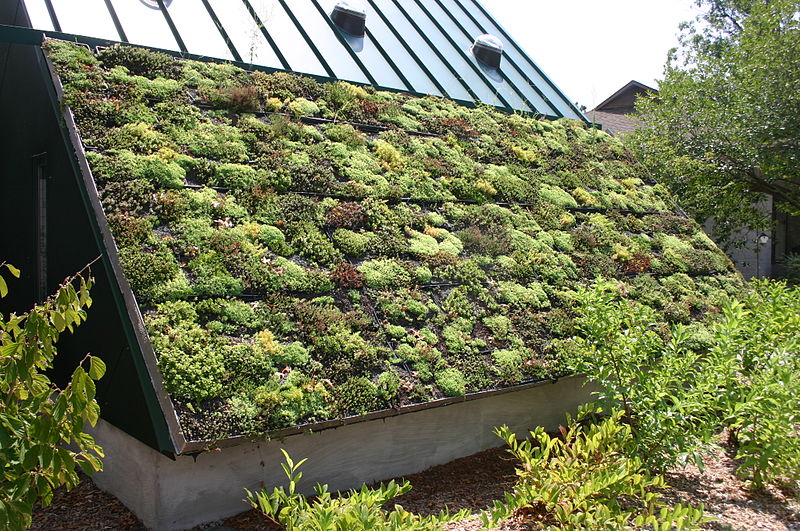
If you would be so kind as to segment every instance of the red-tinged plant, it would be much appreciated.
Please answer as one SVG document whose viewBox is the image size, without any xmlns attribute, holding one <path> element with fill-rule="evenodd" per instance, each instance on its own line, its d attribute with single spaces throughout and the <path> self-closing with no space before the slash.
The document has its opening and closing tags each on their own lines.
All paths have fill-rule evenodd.
<svg viewBox="0 0 800 531">
<path fill-rule="evenodd" d="M 364 284 L 363 279 L 363 275 L 351 264 L 345 262 L 338 265 L 335 270 L 331 274 L 331 279 L 338 285 L 343 288 L 350 289 L 358 289 L 362 288 Z"/>
</svg>

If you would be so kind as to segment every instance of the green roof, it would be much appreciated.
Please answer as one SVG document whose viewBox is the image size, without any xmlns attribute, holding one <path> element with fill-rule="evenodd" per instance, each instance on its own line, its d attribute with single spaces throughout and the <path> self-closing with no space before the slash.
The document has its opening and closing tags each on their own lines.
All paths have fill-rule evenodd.
<svg viewBox="0 0 800 531">
<path fill-rule="evenodd" d="M 185 439 L 198 441 L 257 433 L 551 379 L 569 374 L 576 289 L 604 277 L 614 290 L 657 310 L 664 323 L 685 322 L 701 330 L 703 316 L 743 284 L 730 262 L 695 223 L 677 210 L 665 188 L 652 182 L 615 138 L 575 120 L 542 121 L 485 107 L 469 108 L 445 99 L 375 91 L 340 82 L 323 84 L 294 74 L 247 72 L 230 65 L 187 61 L 135 48 L 110 47 L 97 54 L 73 44 L 50 40 L 44 45 L 57 69 L 78 128 L 126 278 L 135 295 Z"/>
</svg>

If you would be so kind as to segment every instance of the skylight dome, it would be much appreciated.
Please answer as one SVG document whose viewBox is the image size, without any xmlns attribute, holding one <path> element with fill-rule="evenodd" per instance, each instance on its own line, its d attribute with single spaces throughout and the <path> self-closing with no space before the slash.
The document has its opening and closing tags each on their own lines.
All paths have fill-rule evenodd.
<svg viewBox="0 0 800 531">
<path fill-rule="evenodd" d="M 160 9 L 160 8 L 158 0 L 140 0 L 141 3 L 148 7 L 152 9 Z M 172 2 L 172 0 L 163 0 L 164 6 L 168 8 Z"/>
<path fill-rule="evenodd" d="M 490 34 L 484 34 L 477 37 L 472 47 L 472 51 L 475 57 L 482 63 L 493 68 L 499 68 L 501 61 L 503 49 L 503 42 L 497 37 Z"/>
<path fill-rule="evenodd" d="M 331 15 L 332 21 L 343 31 L 351 35 L 362 37 L 365 33 L 366 8 L 363 2 L 359 0 L 340 0 L 335 6 Z"/>
</svg>

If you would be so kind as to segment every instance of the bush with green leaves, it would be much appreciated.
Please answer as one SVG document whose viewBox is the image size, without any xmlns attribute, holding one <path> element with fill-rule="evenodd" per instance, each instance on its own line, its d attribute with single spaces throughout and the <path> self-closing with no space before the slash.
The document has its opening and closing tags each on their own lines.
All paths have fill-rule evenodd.
<svg viewBox="0 0 800 531">
<path fill-rule="evenodd" d="M 567 428 L 562 427 L 560 437 L 548 434 L 541 426 L 530 432 L 530 439 L 520 441 L 508 427 L 496 428 L 495 433 L 505 441 L 511 454 L 518 460 L 517 481 L 512 491 L 481 515 L 484 525 L 493 526 L 515 514 L 523 514 L 538 529 L 633 529 L 682 530 L 697 529 L 705 520 L 703 506 L 691 507 L 679 504 L 669 507 L 658 492 L 666 486 L 663 477 L 651 474 L 639 457 L 631 457 L 625 449 L 633 438 L 631 426 L 622 420 L 624 412 L 616 411 L 603 420 L 595 417 L 604 412 L 600 409 L 588 408 L 582 410 L 575 421 L 567 417 Z"/>
<path fill-rule="evenodd" d="M 373 489 L 364 485 L 359 489 L 333 495 L 329 492 L 327 485 L 316 485 L 314 498 L 310 499 L 297 491 L 302 475 L 299 469 L 306 459 L 294 463 L 285 450 L 281 449 L 286 460 L 281 465 L 288 479 L 288 487 L 275 487 L 270 493 L 266 489 L 253 493 L 246 489 L 247 501 L 269 519 L 289 531 L 364 531 L 376 529 L 391 531 L 432 531 L 443 530 L 448 522 L 464 518 L 467 514 L 467 510 L 451 515 L 447 511 L 435 516 L 420 516 L 409 512 L 397 504 L 389 511 L 382 509 L 389 501 L 410 491 L 412 487 L 408 481 L 398 485 L 394 480 Z"/>
<path fill-rule="evenodd" d="M 629 423 L 634 441 L 630 447 L 641 457 L 649 468 L 663 470 L 678 462 L 690 459 L 699 460 L 699 453 L 710 440 L 718 428 L 719 412 L 717 401 L 719 390 L 727 385 L 728 376 L 718 365 L 718 361 L 701 353 L 689 350 L 684 346 L 689 337 L 686 328 L 679 325 L 673 328 L 668 340 L 656 332 L 657 315 L 652 308 L 624 299 L 611 283 L 599 283 L 593 287 L 579 292 L 576 324 L 579 334 L 576 341 L 583 354 L 575 369 L 601 388 L 596 397 L 607 408 L 620 408 L 624 413 L 624 420 Z"/>
<path fill-rule="evenodd" d="M 43 372 L 52 368 L 59 336 L 66 331 L 71 332 L 87 318 L 86 310 L 93 304 L 89 293 L 93 283 L 92 277 L 83 278 L 82 272 L 63 283 L 54 295 L 24 314 L 0 316 L 0 409 L 0 529 L 24 530 L 31 525 L 31 514 L 36 503 L 46 506 L 53 500 L 53 490 L 62 485 L 71 490 L 80 480 L 76 467 L 89 474 L 102 469 L 103 452 L 90 435 L 84 432 L 85 424 L 96 425 L 100 411 L 95 396 L 95 382 L 105 374 L 105 365 L 100 358 L 87 355 L 75 370 L 69 382 L 63 389 L 56 386 Z M 19 270 L 6 263 L 0 263 L 0 268 L 19 278 Z M 0 297 L 5 297 L 8 292 L 6 280 L 0 274 Z"/>
<path fill-rule="evenodd" d="M 723 423 L 729 430 L 739 463 L 738 474 L 752 482 L 755 488 L 763 487 L 766 482 L 800 481 L 800 346 L 800 287 L 789 288 L 785 283 L 766 280 L 754 282 L 750 293 L 740 302 L 732 302 L 725 306 L 723 319 L 711 329 L 716 341 L 709 354 L 729 367 L 732 374 L 722 398 Z"/>
<path fill-rule="evenodd" d="M 727 428 L 740 462 L 738 473 L 759 488 L 767 482 L 796 481 L 800 478 L 800 378 L 800 290 L 779 282 L 754 282 L 742 300 L 728 299 L 722 302 L 721 315 L 704 328 L 710 337 L 698 342 L 690 334 L 698 328 L 675 325 L 669 330 L 658 330 L 655 310 L 622 298 L 611 283 L 602 283 L 578 294 L 579 308 L 576 325 L 581 335 L 574 340 L 581 353 L 574 368 L 600 387 L 596 397 L 607 407 L 621 408 L 634 440 L 628 448 L 650 468 L 662 470 L 691 459 L 701 466 L 700 455 L 720 429 Z"/>
</svg>

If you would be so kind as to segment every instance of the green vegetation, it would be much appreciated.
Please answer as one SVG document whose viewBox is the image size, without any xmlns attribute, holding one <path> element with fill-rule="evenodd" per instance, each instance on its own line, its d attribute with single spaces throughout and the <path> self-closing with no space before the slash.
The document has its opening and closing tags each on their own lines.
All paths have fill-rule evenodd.
<svg viewBox="0 0 800 531">
<path fill-rule="evenodd" d="M 756 490 L 768 482 L 784 485 L 789 492 L 800 478 L 800 447 L 797 426 L 800 421 L 800 366 L 797 355 L 800 348 L 800 288 L 769 281 L 756 282 L 740 300 L 729 298 L 722 304 L 722 314 L 708 324 L 707 341 L 697 342 L 687 327 L 677 323 L 671 330 L 655 326 L 653 309 L 621 297 L 614 283 L 605 281 L 577 293 L 578 313 L 575 362 L 599 388 L 598 403 L 585 405 L 554 435 L 537 426 L 523 441 L 505 426 L 495 430 L 517 462 L 517 480 L 512 490 L 479 515 L 486 528 L 494 528 L 512 516 L 537 529 L 658 529 L 693 530 L 710 521 L 702 506 L 668 505 L 660 492 L 668 487 L 659 472 L 697 459 L 721 428 L 725 428 L 739 463 L 738 473 Z M 289 529 L 342 528 L 361 529 L 368 522 L 398 529 L 442 529 L 448 515 L 426 521 L 397 507 L 390 513 L 376 509 L 388 496 L 407 492 L 411 485 L 390 484 L 373 490 L 365 486 L 333 501 L 325 487 L 318 487 L 319 501 L 312 503 L 295 492 L 299 468 L 288 457 L 284 469 L 290 479 L 288 492 L 283 488 L 247 495 L 252 505 Z M 483 321 L 501 336 L 508 329 L 507 317 L 495 316 Z M 519 353 L 497 349 L 492 355 L 508 364 L 519 363 Z M 684 290 L 685 275 L 665 283 L 672 290 Z"/>
<path fill-rule="evenodd" d="M 84 430 L 85 423 L 94 426 L 99 417 L 99 406 L 95 398 L 95 382 L 105 374 L 105 364 L 98 357 L 86 355 L 62 390 L 43 373 L 52 368 L 59 336 L 66 331 L 71 332 L 87 318 L 86 311 L 93 303 L 89 293 L 93 280 L 79 275 L 65 280 L 54 295 L 24 314 L 0 316 L 0 419 L 0 528 L 14 530 L 27 529 L 31 523 L 31 514 L 36 503 L 46 506 L 52 501 L 55 488 L 63 486 L 70 490 L 80 482 L 77 467 L 89 474 L 102 469 L 102 450 Z M 0 268 L 19 278 L 20 271 L 7 263 L 0 263 Z M 0 274 L 0 299 L 8 294 L 8 284 Z"/>
<path fill-rule="evenodd" d="M 589 408 L 583 410 L 575 420 L 567 419 L 567 428 L 562 427 L 560 437 L 549 435 L 541 426 L 530 432 L 530 440 L 520 441 L 506 426 L 495 431 L 509 446 L 509 451 L 519 462 L 515 487 L 502 502 L 496 502 L 492 508 L 482 514 L 484 525 L 493 527 L 516 512 L 529 513 L 542 529 L 648 529 L 681 530 L 696 529 L 704 520 L 703 507 L 693 508 L 680 505 L 669 507 L 657 491 L 666 487 L 663 477 L 651 474 L 639 458 L 629 456 L 625 450 L 632 438 L 630 426 L 622 422 L 622 412 L 618 411 L 599 423 L 590 417 L 603 411 Z"/>
<path fill-rule="evenodd" d="M 276 487 L 269 493 L 266 489 L 255 493 L 246 490 L 248 500 L 252 507 L 260 511 L 268 518 L 288 531 L 325 530 L 339 530 L 366 531 L 372 529 L 380 529 L 390 531 L 438 531 L 444 529 L 444 523 L 464 518 L 469 513 L 465 510 L 452 515 L 444 512 L 437 516 L 422 517 L 407 511 L 397 504 L 389 511 L 382 509 L 389 501 L 408 492 L 412 488 L 409 482 L 398 484 L 393 481 L 375 488 L 365 487 L 333 497 L 326 485 L 316 485 L 313 501 L 297 492 L 297 484 L 303 476 L 299 469 L 306 459 L 295 463 L 283 449 L 285 460 L 281 465 L 288 479 L 287 487 Z"/>
<path fill-rule="evenodd" d="M 112 47 L 97 56 L 69 43 L 49 41 L 44 46 L 60 72 L 68 104 L 75 116 L 124 270 L 145 319 L 165 381 L 187 437 L 197 440 L 256 433 L 569 374 L 575 344 L 573 307 L 581 287 L 603 276 L 626 297 L 650 308 L 657 331 L 680 322 L 704 331 L 726 297 L 743 291 L 743 283 L 724 254 L 707 241 L 698 225 L 671 210 L 669 194 L 650 181 L 617 140 L 574 120 L 543 121 L 480 107 L 472 110 L 445 99 L 379 92 L 345 83 L 325 84 L 287 73 L 246 72 L 231 66 L 178 60 L 146 51 Z M 305 115 L 332 121 L 309 126 Z M 386 127 L 378 133 L 357 124 Z"/>
<path fill-rule="evenodd" d="M 800 441 L 796 429 L 800 419 L 800 306 L 800 288 L 791 288 L 781 282 L 754 282 L 742 300 L 728 299 L 723 302 L 720 315 L 704 328 L 676 324 L 670 329 L 659 329 L 653 309 L 621 298 L 607 282 L 579 295 L 580 309 L 576 325 L 583 335 L 576 340 L 583 355 L 575 366 L 601 387 L 598 398 L 608 408 L 620 408 L 631 428 L 629 453 L 638 456 L 649 469 L 662 470 L 689 460 L 698 462 L 702 451 L 722 428 L 727 429 L 741 462 L 738 472 L 758 489 L 767 482 L 796 481 L 800 479 Z"/>
<path fill-rule="evenodd" d="M 743 227 L 762 231 L 773 223 L 772 211 L 758 209 L 757 204 L 769 194 L 774 198 L 778 209 L 791 214 L 800 213 L 800 170 L 797 161 L 800 150 L 800 127 L 796 118 L 800 94 L 795 88 L 800 82 L 800 29 L 799 8 L 797 0 L 697 0 L 704 13 L 698 20 L 685 26 L 680 45 L 669 57 L 657 98 L 641 98 L 636 105 L 644 127 L 628 138 L 634 151 L 660 181 L 667 184 L 688 211 L 701 220 L 714 216 L 717 237 L 738 239 L 742 236 L 731 232 Z"/>
</svg>

